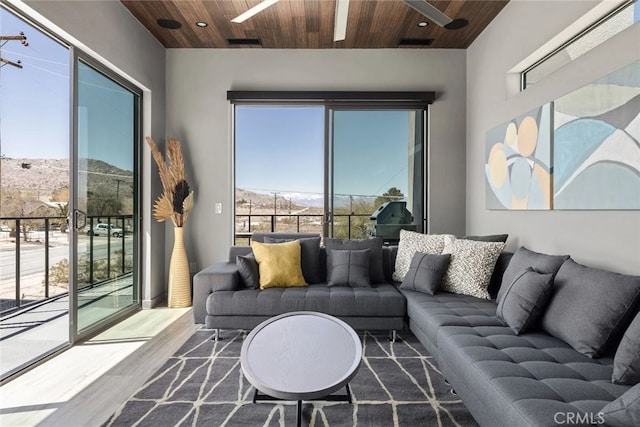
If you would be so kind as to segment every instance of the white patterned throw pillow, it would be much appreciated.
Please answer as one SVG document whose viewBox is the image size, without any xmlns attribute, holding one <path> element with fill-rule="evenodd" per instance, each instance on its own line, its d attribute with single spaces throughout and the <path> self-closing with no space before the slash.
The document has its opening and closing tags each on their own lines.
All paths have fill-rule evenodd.
<svg viewBox="0 0 640 427">
<path fill-rule="evenodd" d="M 472 296 L 485 299 L 491 299 L 487 289 L 498 258 L 506 244 L 501 242 L 486 242 L 457 239 L 449 236 L 445 238 L 443 254 L 451 254 L 449 267 L 442 283 L 441 291 L 443 291 Z"/>
<path fill-rule="evenodd" d="M 419 233 L 405 230 L 400 230 L 400 236 L 397 255 L 395 263 L 395 269 L 392 277 L 394 281 L 402 282 L 410 267 L 411 261 L 416 252 L 438 255 L 442 253 L 444 246 L 445 236 L 454 237 L 453 235 L 448 235 L 442 234 L 438 235 L 432 234 L 433 235 Z"/>
</svg>

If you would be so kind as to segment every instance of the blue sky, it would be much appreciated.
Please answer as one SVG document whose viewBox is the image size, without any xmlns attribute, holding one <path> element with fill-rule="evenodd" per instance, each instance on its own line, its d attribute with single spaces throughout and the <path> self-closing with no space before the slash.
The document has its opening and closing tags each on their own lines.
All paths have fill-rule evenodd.
<svg viewBox="0 0 640 427">
<path fill-rule="evenodd" d="M 237 106 L 236 115 L 236 185 L 240 188 L 262 192 L 307 193 L 323 194 L 324 188 L 324 107 L 289 107 Z M 380 195 L 394 185 L 406 192 L 407 185 L 408 131 L 408 111 L 336 111 L 334 118 L 335 173 L 334 192 L 338 194 L 369 195 Z"/>
<path fill-rule="evenodd" d="M 70 54 L 68 49 L 4 9 L 0 9 L 0 35 L 17 35 L 22 31 L 27 37 L 28 47 L 21 45 L 19 41 L 9 41 L 0 49 L 1 56 L 14 62 L 21 61 L 23 69 L 7 65 L 0 69 L 0 152 L 10 158 L 41 158 L 62 159 L 69 158 L 69 94 Z M 86 67 L 80 66 L 79 75 L 79 131 L 80 157 L 99 159 L 125 170 L 133 170 L 132 132 L 133 128 L 132 95 L 102 75 Z"/>
</svg>

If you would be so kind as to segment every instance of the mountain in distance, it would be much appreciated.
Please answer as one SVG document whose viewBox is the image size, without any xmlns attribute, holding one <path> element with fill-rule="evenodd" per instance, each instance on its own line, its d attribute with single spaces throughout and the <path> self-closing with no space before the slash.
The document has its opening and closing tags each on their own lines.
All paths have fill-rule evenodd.
<svg viewBox="0 0 640 427">
<path fill-rule="evenodd" d="M 2 157 L 0 161 L 0 187 L 5 188 L 13 188 L 21 190 L 33 190 L 39 199 L 48 201 L 55 190 L 69 186 L 69 177 L 70 159 L 35 159 Z M 94 159 L 80 159 L 80 173 L 88 171 L 90 176 L 102 177 L 102 181 L 115 181 L 119 178 L 124 178 L 133 181 L 133 172 L 121 169 L 103 161 Z"/>
</svg>

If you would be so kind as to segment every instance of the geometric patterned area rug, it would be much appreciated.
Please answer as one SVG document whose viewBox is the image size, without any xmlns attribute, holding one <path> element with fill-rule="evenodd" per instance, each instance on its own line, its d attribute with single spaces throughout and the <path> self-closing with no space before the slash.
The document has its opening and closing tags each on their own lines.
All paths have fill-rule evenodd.
<svg viewBox="0 0 640 427">
<path fill-rule="evenodd" d="M 149 381 L 113 414 L 104 426 L 294 426 L 296 421 L 296 402 L 276 401 L 252 403 L 253 388 L 243 376 L 240 366 L 240 351 L 246 331 L 223 331 L 221 341 L 211 341 L 212 331 L 198 331 L 151 377 Z M 363 345 L 363 359 L 360 369 L 350 384 L 354 403 L 317 401 L 303 402 L 302 425 L 317 426 L 408 426 L 476 426 L 477 424 L 459 399 L 450 390 L 433 359 L 410 331 L 401 331 L 395 343 L 389 342 L 387 334 L 359 332 Z"/>
</svg>

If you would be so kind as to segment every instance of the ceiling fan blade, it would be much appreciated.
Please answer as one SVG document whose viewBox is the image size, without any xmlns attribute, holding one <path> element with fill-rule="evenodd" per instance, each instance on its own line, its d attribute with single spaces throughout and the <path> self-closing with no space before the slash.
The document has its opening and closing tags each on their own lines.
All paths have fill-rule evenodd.
<svg viewBox="0 0 640 427">
<path fill-rule="evenodd" d="M 343 41 L 346 37 L 346 30 L 349 4 L 349 0 L 336 0 L 336 8 L 334 26 L 334 41 Z"/>
<path fill-rule="evenodd" d="M 263 0 L 263 1 L 235 18 L 230 21 L 236 23 L 241 23 L 255 15 L 263 10 L 279 1 L 280 0 Z"/>
<path fill-rule="evenodd" d="M 428 18 L 439 26 L 444 27 L 448 24 L 450 24 L 453 20 L 425 0 L 403 0 L 406 4 L 412 8 Z"/>
</svg>

